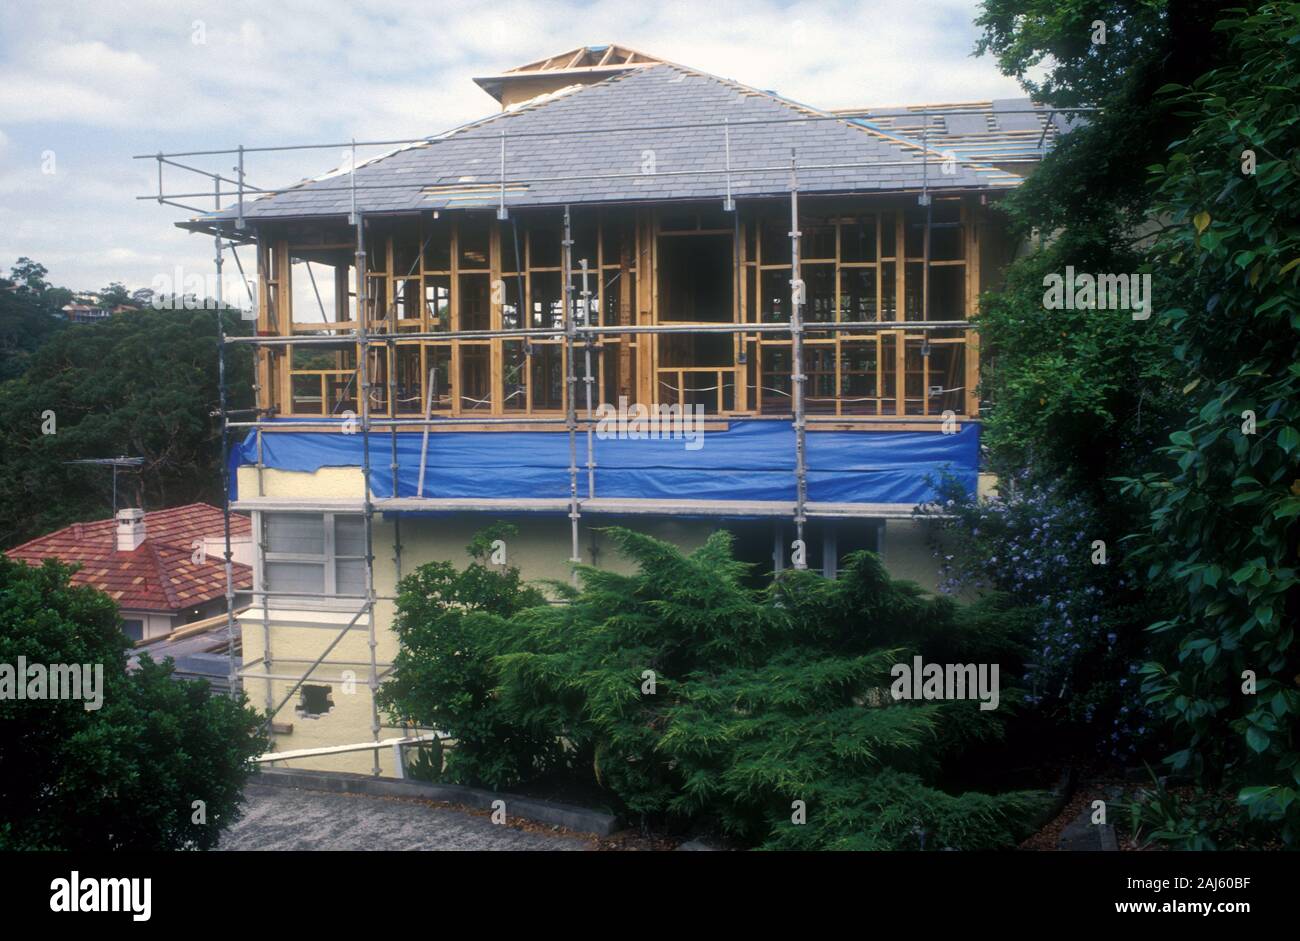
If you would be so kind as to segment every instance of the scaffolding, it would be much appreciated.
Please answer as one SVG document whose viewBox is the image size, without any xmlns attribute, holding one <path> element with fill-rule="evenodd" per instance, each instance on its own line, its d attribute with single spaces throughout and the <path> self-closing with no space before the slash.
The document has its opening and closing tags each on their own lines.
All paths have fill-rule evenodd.
<svg viewBox="0 0 1300 941">
<path fill-rule="evenodd" d="M 741 121 L 695 122 L 595 129 L 582 128 L 501 135 L 499 179 L 491 183 L 497 196 L 496 219 L 509 219 L 508 191 L 514 186 L 545 182 L 569 182 L 641 177 L 646 173 L 539 177 L 510 177 L 507 172 L 507 139 L 534 136 L 568 138 L 675 129 L 720 129 L 725 161 L 721 168 L 697 167 L 649 174 L 661 176 L 711 176 L 723 178 L 723 209 L 739 224 L 733 182 L 737 174 L 788 173 L 789 232 L 791 260 L 789 286 L 790 316 L 787 323 L 668 323 L 603 325 L 592 322 L 589 258 L 574 259 L 571 205 L 563 205 L 562 272 L 561 279 L 563 324 L 543 328 L 451 330 L 434 332 L 372 333 L 367 328 L 371 319 L 367 304 L 367 251 L 364 212 L 358 206 L 358 194 L 362 191 L 419 185 L 358 182 L 357 147 L 437 146 L 439 138 L 427 138 L 238 148 L 138 155 L 136 159 L 157 161 L 158 192 L 136 197 L 206 215 L 213 232 L 218 289 L 220 415 L 225 519 L 225 562 L 231 696 L 240 695 L 240 676 L 266 680 L 267 726 L 364 617 L 368 652 L 367 686 L 370 692 L 372 743 L 347 748 L 373 751 L 373 774 L 380 774 L 379 752 L 393 742 L 379 742 L 381 727 L 377 695 L 382 680 L 377 657 L 376 603 L 396 599 L 376 593 L 374 574 L 374 516 L 377 502 L 371 486 L 371 432 L 388 429 L 391 443 L 390 465 L 393 487 L 385 508 L 397 503 L 398 457 L 397 437 L 400 429 L 423 431 L 417 498 L 423 489 L 431 426 L 561 426 L 568 436 L 568 495 L 566 507 L 571 529 L 571 563 L 581 563 L 580 528 L 584 508 L 596 500 L 597 468 L 595 463 L 592 348 L 603 335 L 705 333 L 788 336 L 791 343 L 790 372 L 794 459 L 795 500 L 790 518 L 798 544 L 802 547 L 808 515 L 807 418 L 803 343 L 808 333 L 853 333 L 904 329 L 926 331 L 971 328 L 970 319 L 939 321 L 842 321 L 804 322 L 805 286 L 801 276 L 800 171 L 861 169 L 888 166 L 916 167 L 918 159 L 888 163 L 798 163 L 798 153 L 792 148 L 788 166 L 733 166 L 730 137 L 735 128 L 750 125 L 800 124 L 853 119 L 854 111 Z M 362 493 L 360 507 L 364 529 L 365 561 L 364 591 L 360 596 L 332 594 L 333 598 L 359 602 L 353 615 L 303 673 L 276 674 L 269 611 L 273 598 L 301 598 L 303 593 L 266 591 L 264 551 L 256 553 L 260 587 L 250 593 L 261 602 L 263 657 L 240 668 L 236 666 L 236 622 L 230 522 L 230 433 L 249 430 L 255 438 L 258 496 L 264 496 L 263 434 L 266 429 L 292 427 L 292 419 L 275 420 L 275 408 L 262 408 L 262 391 L 255 370 L 254 389 L 258 399 L 250 420 L 240 420 L 239 414 L 229 409 L 226 385 L 226 349 L 240 346 L 335 345 L 345 341 L 355 344 L 358 351 L 354 373 L 360 405 L 356 431 L 362 436 Z M 347 148 L 352 156 L 346 182 L 315 188 L 350 192 L 351 210 L 347 223 L 353 229 L 357 308 L 356 324 L 350 332 L 327 335 L 227 336 L 221 321 L 221 276 L 224 252 L 228 247 L 242 274 L 236 246 L 256 241 L 247 233 L 246 197 L 261 198 L 288 191 L 253 187 L 245 177 L 245 157 L 250 154 L 332 149 Z M 432 416 L 432 381 L 427 388 L 420 418 L 398 417 L 396 406 L 396 368 L 388 366 L 388 417 L 371 415 L 370 348 L 393 348 L 396 341 L 488 339 L 553 340 L 563 343 L 565 362 L 565 407 L 563 416 L 475 417 Z M 934 151 L 923 140 L 919 156 L 923 177 L 917 201 L 925 210 L 923 296 L 927 317 L 930 255 L 931 193 L 928 165 L 957 161 L 979 169 L 994 169 L 979 160 Z M 206 192 L 166 192 L 162 173 L 165 166 L 200 175 L 212 183 L 212 189 Z M 231 178 L 177 160 L 182 157 L 231 157 L 238 159 Z M 402 573 L 400 513 L 394 513 L 394 561 L 398 580 Z M 213 196 L 215 214 L 179 200 Z M 289 690 L 276 702 L 272 692 L 272 679 L 293 680 Z M 962 112 L 928 108 L 920 112 L 928 125 L 929 117 Z M 1002 158 L 997 163 L 1036 162 L 1042 155 Z M 585 403 L 581 415 L 577 402 L 577 383 L 583 382 Z M 580 498 L 579 478 L 585 469 L 588 496 Z M 579 439 L 585 433 L 586 461 L 579 464 Z M 794 567 L 807 568 L 804 553 L 793 553 Z M 903 392 L 901 375 L 896 377 L 900 416 Z M 785 548 L 777 531 L 775 552 L 778 558 Z M 578 352 L 584 361 L 583 375 L 577 375 Z M 1027 109 L 1027 113 L 1042 114 L 1040 109 Z M 233 217 L 218 214 L 234 209 Z M 772 199 L 771 192 L 755 199 Z M 1047 127 L 1038 145 L 1043 148 Z M 899 264 L 905 259 L 900 245 Z M 234 200 L 223 207 L 222 199 Z"/>
</svg>

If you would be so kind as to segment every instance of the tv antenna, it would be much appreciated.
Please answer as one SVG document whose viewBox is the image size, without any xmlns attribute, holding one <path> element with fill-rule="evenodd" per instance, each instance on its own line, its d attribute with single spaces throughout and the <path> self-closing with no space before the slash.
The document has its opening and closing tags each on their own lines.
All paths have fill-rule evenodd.
<svg viewBox="0 0 1300 941">
<path fill-rule="evenodd" d="M 112 509 L 114 518 L 116 517 L 117 507 L 117 480 L 119 467 L 138 468 L 144 463 L 144 458 L 120 456 L 115 458 L 82 459 L 62 462 L 66 464 L 79 465 L 112 466 Z"/>
</svg>

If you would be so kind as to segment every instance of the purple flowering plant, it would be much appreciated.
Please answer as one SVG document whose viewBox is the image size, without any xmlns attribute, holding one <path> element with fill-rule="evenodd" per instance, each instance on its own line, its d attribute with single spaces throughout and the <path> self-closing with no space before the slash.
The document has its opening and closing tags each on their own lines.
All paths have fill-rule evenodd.
<svg viewBox="0 0 1300 941">
<path fill-rule="evenodd" d="M 1034 481 L 1026 472 L 1005 478 L 993 499 L 980 499 L 970 495 L 956 479 L 946 477 L 936 482 L 937 499 L 916 512 L 927 525 L 929 541 L 940 570 L 940 592 L 965 597 L 998 591 L 1032 614 L 1033 634 L 1028 638 L 1025 671 L 1026 704 L 1045 721 L 1069 728 L 1069 738 L 1089 740 L 1108 759 L 1129 762 L 1139 755 L 1154 725 L 1142 703 L 1138 670 L 1143 654 L 1146 603 L 1141 590 L 1124 566 L 1118 540 L 1110 537 L 1099 513 L 1087 499 L 1059 485 Z"/>
</svg>

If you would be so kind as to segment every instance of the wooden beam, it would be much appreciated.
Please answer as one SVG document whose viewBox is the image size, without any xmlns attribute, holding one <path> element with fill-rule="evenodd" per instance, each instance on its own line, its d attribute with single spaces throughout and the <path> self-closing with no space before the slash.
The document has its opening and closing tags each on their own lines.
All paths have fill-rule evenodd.
<svg viewBox="0 0 1300 941">
<path fill-rule="evenodd" d="M 746 323 L 748 291 L 748 269 L 746 265 L 746 224 L 738 221 L 735 230 L 736 246 L 733 254 L 736 270 L 735 284 L 736 304 L 736 322 Z M 735 386 L 734 410 L 741 413 L 748 412 L 750 408 L 748 397 L 748 343 L 746 334 L 737 333 L 734 354 L 734 366 Z M 739 210 L 732 210 L 738 215 Z"/>
<path fill-rule="evenodd" d="M 270 246 L 269 259 L 273 276 L 278 282 L 273 290 L 276 321 L 281 336 L 292 336 L 292 309 L 291 304 L 286 303 L 287 288 L 289 279 L 287 241 L 278 238 Z M 282 413 L 289 413 L 293 409 L 291 368 L 292 364 L 292 348 L 285 348 L 279 376 L 280 387 L 278 395 Z"/>
</svg>

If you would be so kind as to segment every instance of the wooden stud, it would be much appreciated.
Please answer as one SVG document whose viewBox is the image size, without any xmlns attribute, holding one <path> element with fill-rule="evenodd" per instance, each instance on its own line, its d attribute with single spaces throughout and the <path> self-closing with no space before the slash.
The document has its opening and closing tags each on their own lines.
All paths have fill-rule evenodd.
<svg viewBox="0 0 1300 941">
<path fill-rule="evenodd" d="M 657 254 L 654 236 L 655 227 L 650 210 L 637 210 L 637 265 L 638 269 L 636 325 L 652 325 L 655 321 L 654 287 L 657 280 Z M 655 381 L 652 335 L 640 335 L 636 337 L 637 361 L 636 379 L 637 389 L 637 401 L 649 405 L 656 401 L 654 394 L 656 390 Z"/>
<path fill-rule="evenodd" d="M 980 248 L 978 234 L 982 213 L 976 205 L 963 206 L 964 217 L 968 215 L 968 208 L 972 210 L 967 228 L 967 304 L 965 315 L 967 320 L 978 321 L 978 304 L 981 288 Z M 980 346 L 978 331 L 974 326 L 966 331 L 965 364 L 964 383 L 965 387 L 966 415 L 971 418 L 978 418 L 979 404 L 978 388 L 980 373 L 979 350 Z"/>
<path fill-rule="evenodd" d="M 450 285 L 449 292 L 450 314 L 450 331 L 454 333 L 461 330 L 460 321 L 459 250 L 459 221 L 449 220 L 450 236 Z M 462 342 L 452 342 L 449 390 L 451 397 L 451 415 L 456 416 L 462 415 L 461 382 L 461 360 Z"/>
<path fill-rule="evenodd" d="M 842 254 L 842 221 L 835 221 L 835 263 L 833 277 L 834 292 L 833 315 L 836 322 L 843 319 L 841 306 L 842 293 L 840 289 Z M 843 406 L 842 397 L 842 334 L 838 331 L 832 334 L 834 345 L 834 389 L 835 412 L 837 416 L 842 415 Z"/>
<path fill-rule="evenodd" d="M 737 269 L 736 286 L 736 322 L 741 323 L 747 322 L 748 292 L 748 277 L 746 236 L 747 232 L 747 223 L 738 221 L 735 233 L 737 243 L 734 254 Z M 734 357 L 735 392 L 733 410 L 738 413 L 748 413 L 750 409 L 748 394 L 748 369 L 747 362 L 741 362 L 748 350 L 747 334 L 737 333 Z"/>
<path fill-rule="evenodd" d="M 631 276 L 634 269 L 634 255 L 636 247 L 636 228 L 634 223 L 631 233 L 631 240 L 629 244 L 627 228 L 620 227 L 619 325 L 632 326 L 634 297 Z M 632 334 L 623 334 L 619 336 L 618 384 L 619 396 L 634 397 L 632 367 Z M 638 286 L 641 280 L 637 278 Z"/>
<path fill-rule="evenodd" d="M 499 304 L 495 299 L 496 287 L 501 281 L 501 222 L 494 221 L 490 226 L 489 247 L 489 325 L 492 330 L 503 330 L 503 296 Z M 499 416 L 504 413 L 504 339 L 494 339 L 489 346 L 489 385 L 490 415 Z"/>
<path fill-rule="evenodd" d="M 271 244 L 268 258 L 274 285 L 268 292 L 268 298 L 281 336 L 289 336 L 293 334 L 292 321 L 292 306 L 285 304 L 285 293 L 284 286 L 288 255 L 287 244 L 283 239 L 276 239 Z M 280 399 L 288 413 L 293 411 L 292 386 L 292 348 L 285 350 L 284 368 L 280 372 Z M 322 397 L 322 410 L 325 404 Z"/>
<path fill-rule="evenodd" d="M 905 321 L 906 315 L 905 278 L 906 265 L 905 222 L 906 208 L 899 207 L 895 212 L 895 303 L 896 307 L 894 319 L 898 321 Z"/>
</svg>

